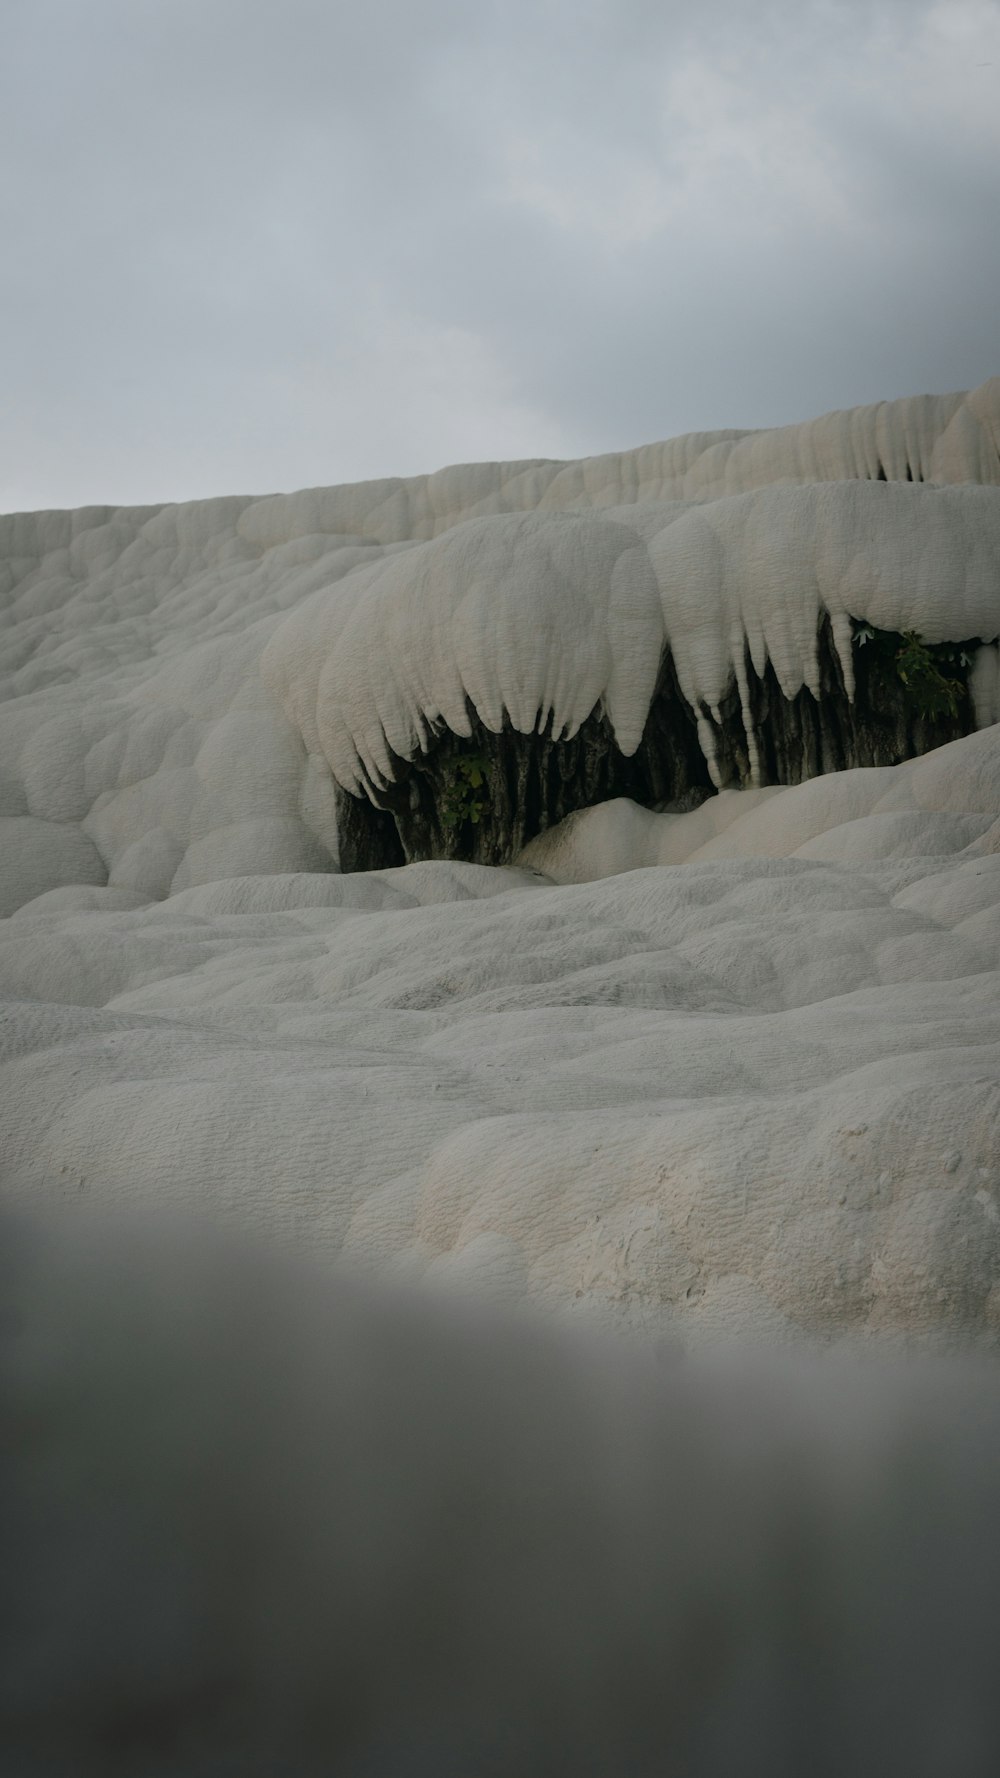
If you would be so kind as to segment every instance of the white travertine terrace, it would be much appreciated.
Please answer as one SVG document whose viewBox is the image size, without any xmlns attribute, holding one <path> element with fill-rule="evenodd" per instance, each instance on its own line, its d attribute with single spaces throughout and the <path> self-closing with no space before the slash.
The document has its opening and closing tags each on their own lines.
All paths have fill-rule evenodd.
<svg viewBox="0 0 1000 1778">
<path fill-rule="evenodd" d="M 759 676 L 770 661 L 788 699 L 805 685 L 818 696 L 817 638 L 820 619 L 828 614 L 845 679 L 852 688 L 851 617 L 894 631 L 915 630 L 931 642 L 977 638 L 990 645 L 1000 632 L 1000 500 L 992 489 L 971 486 L 943 489 L 854 481 L 728 496 L 692 506 L 644 505 L 638 527 L 630 509 L 470 520 L 438 539 L 356 573 L 337 595 L 312 601 L 287 620 L 264 654 L 264 672 L 312 752 L 324 755 L 337 779 L 351 792 L 392 780 L 392 755 L 410 759 L 439 724 L 468 735 L 467 701 L 489 729 L 499 733 L 505 713 L 523 734 L 551 723 L 553 735 L 573 736 L 596 705 L 604 706 L 622 753 L 633 753 L 641 740 L 664 646 L 669 646 L 687 703 L 716 713 L 729 684 L 738 681 L 749 743 L 754 747 L 744 663 L 746 648 Z M 979 719 L 983 726 L 1000 718 L 991 690 L 996 672 L 982 665 Z M 715 764 L 711 730 L 702 718 L 698 730 L 710 768 Z"/>
<path fill-rule="evenodd" d="M 157 1204 L 256 1229 L 272 1240 L 570 1315 L 697 1341 L 728 1332 L 994 1346 L 1000 1333 L 1000 666 L 1000 380 L 969 394 L 885 404 L 770 433 L 699 436 L 576 464 L 479 465 L 415 479 L 268 497 L 0 518 L 0 894 L 0 983 L 6 998 L 0 1105 L 6 1189 L 18 1200 Z M 972 671 L 979 732 L 901 767 L 833 775 L 793 789 L 725 793 L 688 816 L 657 815 L 618 800 L 587 811 L 532 844 L 515 870 L 439 863 L 339 876 L 334 785 L 375 785 L 440 722 L 462 731 L 469 701 L 487 724 L 532 728 L 547 713 L 568 733 L 602 701 L 625 751 L 637 744 L 664 645 L 693 704 L 712 708 L 743 657 L 771 661 L 785 691 L 810 683 L 820 614 L 829 612 L 847 670 L 847 618 L 982 645 Z"/>
<path fill-rule="evenodd" d="M 381 493 L 366 514 L 319 494 L 295 496 L 298 521 L 322 529 L 341 524 L 400 543 L 437 538 L 409 559 L 374 565 L 355 574 L 348 597 L 318 601 L 291 619 L 266 653 L 264 670 L 313 753 L 321 753 L 347 790 L 383 785 L 392 775 L 391 753 L 409 759 L 437 724 L 467 734 L 466 700 L 495 732 L 505 715 L 524 734 L 552 720 L 554 734 L 572 735 L 598 702 L 605 706 L 623 753 L 639 744 L 663 646 L 670 645 L 687 701 L 715 710 L 732 677 L 742 682 L 745 642 L 759 674 L 769 659 L 787 696 L 816 683 L 817 620 L 828 612 L 848 683 L 851 675 L 849 616 L 941 639 L 994 638 L 1000 630 L 1000 507 L 990 488 L 1000 483 L 1000 378 L 969 394 L 886 403 L 771 432 L 689 437 L 582 464 L 513 466 L 506 482 L 488 470 L 456 471 Z M 245 535 L 279 536 L 288 519 L 280 499 L 241 521 Z M 699 731 L 710 766 L 714 764 L 710 731 L 703 721 Z M 928 498 L 925 482 L 962 483 Z M 981 721 L 1000 716 L 984 698 Z M 499 517 L 513 506 L 534 516 Z"/>
<path fill-rule="evenodd" d="M 5 1438 L 0 1627 L 0 1767 L 26 1778 L 223 1778 L 614 1774 L 993 1778 L 1000 1728 L 995 1652 L 1000 1400 L 1000 379 L 971 394 L 889 403 L 770 433 L 697 436 L 577 464 L 478 465 L 414 479 L 272 497 L 0 517 L 0 1415 Z M 977 731 L 901 765 L 837 772 L 791 788 L 726 789 L 687 814 L 657 813 L 619 797 L 576 811 L 503 869 L 443 861 L 340 874 L 335 785 L 375 789 L 441 725 L 575 729 L 602 703 L 624 752 L 638 746 L 665 647 L 691 706 L 714 708 L 740 674 L 770 661 L 786 695 L 816 683 L 816 625 L 825 614 L 849 680 L 852 619 L 978 646 L 971 672 Z M 828 1348 L 985 1356 L 986 1365 L 843 1366 Z M 579 1325 L 627 1334 L 628 1342 L 579 1339 Z"/>
</svg>

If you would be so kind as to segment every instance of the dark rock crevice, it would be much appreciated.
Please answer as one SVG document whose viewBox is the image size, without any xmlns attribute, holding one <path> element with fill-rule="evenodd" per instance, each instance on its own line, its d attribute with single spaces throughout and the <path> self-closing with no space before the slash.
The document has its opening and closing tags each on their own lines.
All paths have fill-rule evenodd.
<svg viewBox="0 0 1000 1778">
<path fill-rule="evenodd" d="M 628 759 L 618 750 L 606 715 L 595 709 L 571 740 L 554 740 L 550 728 L 525 736 L 506 723 L 500 735 L 487 730 L 470 706 L 471 737 L 460 737 L 443 728 L 430 738 L 428 750 L 409 761 L 395 759 L 394 781 L 371 800 L 337 792 L 341 870 L 375 869 L 428 859 L 458 859 L 492 865 L 509 863 L 530 839 L 578 809 L 621 795 L 649 808 L 680 810 L 695 807 L 716 790 L 698 739 L 696 717 L 681 692 L 670 652 L 664 658 L 639 750 Z M 876 646 L 854 647 L 855 699 L 849 702 L 829 620 L 824 618 L 818 637 L 820 699 L 803 687 L 793 699 L 784 697 L 770 662 L 759 677 L 747 655 L 745 666 L 761 783 L 793 785 L 820 774 L 860 766 L 891 766 L 969 732 L 974 725 L 960 646 L 949 652 L 948 672 L 959 688 L 954 707 L 927 715 L 896 669 L 897 638 L 878 632 Z M 751 761 L 735 677 L 714 716 L 700 712 L 714 735 L 718 776 L 725 787 L 743 787 L 751 782 Z"/>
</svg>

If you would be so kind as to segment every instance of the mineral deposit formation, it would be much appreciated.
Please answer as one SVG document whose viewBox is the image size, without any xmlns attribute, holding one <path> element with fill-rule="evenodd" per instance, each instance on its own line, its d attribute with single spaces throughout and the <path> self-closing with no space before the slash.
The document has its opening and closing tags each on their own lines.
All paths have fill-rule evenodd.
<svg viewBox="0 0 1000 1778">
<path fill-rule="evenodd" d="M 156 507 L 25 514 L 0 518 L 0 908 L 0 969 L 10 1034 L 0 1071 L 5 1184 L 17 1199 L 174 1205 L 373 1270 L 395 1268 L 501 1299 L 694 1341 L 721 1331 L 992 1345 L 1000 1332 L 1000 1128 L 997 1103 L 1000 936 L 1000 379 L 969 393 L 890 402 L 771 432 L 695 435 L 601 459 L 464 466 L 408 480 Z"/>
<path fill-rule="evenodd" d="M 343 869 L 448 856 L 508 864 L 526 842 L 573 810 L 623 795 L 649 807 L 684 809 L 722 788 L 784 784 L 851 767 L 891 765 L 997 719 L 998 564 L 1000 560 L 997 435 L 1000 389 L 994 384 L 964 399 L 889 404 L 762 436 L 684 439 L 626 456 L 575 465 L 534 465 L 485 493 L 481 484 L 450 490 L 457 507 L 442 526 L 431 485 L 403 489 L 410 535 L 431 537 L 354 574 L 341 596 L 318 597 L 288 620 L 265 652 L 264 671 L 312 754 L 323 757 L 354 804 L 339 798 Z"/>
<path fill-rule="evenodd" d="M 1000 1768 L 995 1618 L 1000 1572 L 1000 380 L 970 393 L 882 404 L 774 432 L 698 435 L 608 458 L 450 468 L 428 478 L 171 506 L 17 515 L 0 519 L 0 1139 L 6 1205 L 0 1208 L 0 1770 L 25 1778 L 597 1778 L 992 1778 Z M 865 1352 L 924 1352 L 916 1366 L 851 1363 Z M 580 1339 L 576 1320 L 628 1338 Z"/>
</svg>

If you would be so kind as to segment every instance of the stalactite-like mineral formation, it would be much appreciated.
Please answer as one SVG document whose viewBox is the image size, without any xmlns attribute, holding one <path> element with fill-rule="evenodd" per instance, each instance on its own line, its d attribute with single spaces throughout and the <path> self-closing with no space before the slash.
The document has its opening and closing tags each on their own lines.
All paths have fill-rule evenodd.
<svg viewBox="0 0 1000 1778">
<path fill-rule="evenodd" d="M 828 619 L 823 620 L 817 642 L 819 696 L 804 686 L 791 698 L 785 697 L 770 661 L 760 677 L 748 656 L 743 663 L 744 707 L 735 679 L 713 712 L 703 705 L 697 715 L 681 694 L 672 656 L 666 652 L 640 745 L 631 757 L 622 753 L 606 715 L 593 711 L 571 738 L 556 739 L 550 729 L 521 734 L 506 715 L 497 734 L 469 707 L 467 737 L 440 730 L 413 759 L 394 759 L 391 782 L 357 797 L 337 788 L 341 869 L 372 869 L 436 858 L 452 858 L 491 865 L 510 863 L 530 840 L 579 809 L 621 796 L 657 811 L 682 812 L 697 806 L 718 789 L 798 784 L 809 778 L 854 767 L 895 765 L 973 731 L 976 715 L 968 683 L 970 667 L 981 645 L 978 638 L 944 650 L 928 650 L 922 641 L 859 626 L 853 691 L 849 697 Z M 926 661 L 923 684 L 904 680 L 905 659 L 915 653 Z M 711 767 L 699 741 L 699 715 L 711 736 Z M 946 653 L 943 673 L 934 662 Z"/>
<path fill-rule="evenodd" d="M 368 868 L 437 857 L 507 864 L 530 839 L 577 809 L 621 795 L 650 808 L 684 809 L 718 789 L 783 784 L 855 766 L 892 765 L 996 720 L 996 640 L 1000 627 L 1000 500 L 991 486 L 935 487 L 874 477 L 830 483 L 773 487 L 696 502 L 653 502 L 478 517 L 355 572 L 350 582 L 298 611 L 268 645 L 263 670 L 312 754 L 325 758 L 337 783 L 342 868 Z"/>
</svg>

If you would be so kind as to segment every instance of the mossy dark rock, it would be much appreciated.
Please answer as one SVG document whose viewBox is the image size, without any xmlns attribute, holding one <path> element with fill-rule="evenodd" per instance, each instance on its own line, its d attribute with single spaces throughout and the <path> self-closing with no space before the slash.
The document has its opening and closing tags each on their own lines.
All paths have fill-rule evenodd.
<svg viewBox="0 0 1000 1778">
<path fill-rule="evenodd" d="M 396 762 L 394 782 L 373 801 L 338 791 L 341 870 L 375 869 L 428 859 L 457 859 L 493 865 L 510 863 L 527 841 L 580 808 L 622 795 L 650 808 L 681 810 L 695 807 L 716 791 L 698 739 L 695 713 L 680 692 L 672 657 L 666 653 L 639 750 L 628 759 L 619 752 L 606 716 L 593 712 L 571 740 L 554 740 L 549 732 L 524 736 L 506 722 L 500 735 L 487 730 L 470 706 L 471 738 L 441 730 L 427 753 Z M 932 652 L 957 688 L 952 708 L 922 710 L 918 690 L 900 679 L 896 659 L 905 639 L 886 632 L 870 632 L 865 646 L 854 648 L 856 695 L 850 703 L 827 619 L 818 637 L 821 695 L 818 701 L 805 687 L 791 701 L 784 696 L 770 663 L 761 678 L 745 660 L 762 783 L 792 785 L 821 774 L 855 767 L 893 765 L 970 732 L 974 724 L 962 654 L 977 647 L 976 642 Z M 751 779 L 749 752 L 735 680 L 720 707 L 720 720 L 701 712 L 715 733 L 719 774 L 726 787 L 745 787 Z M 473 797 L 467 787 L 470 756 L 485 782 Z"/>
</svg>

